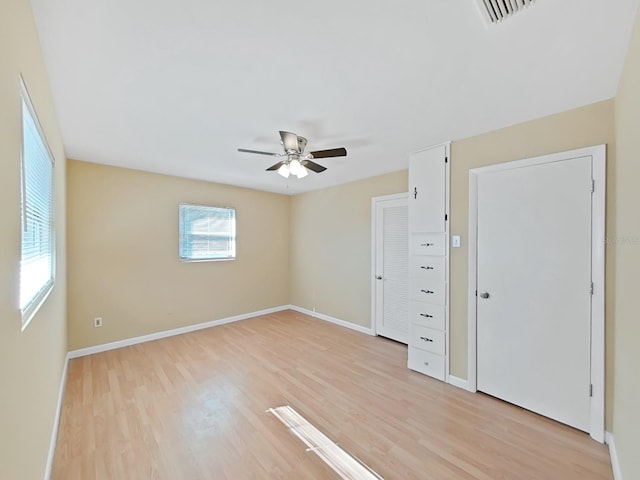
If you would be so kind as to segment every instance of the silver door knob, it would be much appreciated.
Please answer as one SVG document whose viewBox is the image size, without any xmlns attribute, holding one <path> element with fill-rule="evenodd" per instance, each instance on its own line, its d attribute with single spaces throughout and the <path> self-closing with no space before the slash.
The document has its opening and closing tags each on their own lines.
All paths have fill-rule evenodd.
<svg viewBox="0 0 640 480">
<path fill-rule="evenodd" d="M 486 299 L 490 297 L 490 294 L 487 292 L 482 292 L 481 294 L 480 292 L 480 297 L 484 299 Z"/>
<path fill-rule="evenodd" d="M 381 276 L 376 276 L 377 281 L 378 280 L 382 280 L 384 278 Z"/>
</svg>

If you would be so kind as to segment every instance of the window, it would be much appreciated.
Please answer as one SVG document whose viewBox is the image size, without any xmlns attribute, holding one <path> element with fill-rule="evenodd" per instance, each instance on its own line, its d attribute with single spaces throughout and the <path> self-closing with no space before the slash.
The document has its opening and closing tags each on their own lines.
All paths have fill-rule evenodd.
<svg viewBox="0 0 640 480">
<path fill-rule="evenodd" d="M 53 183 L 53 160 L 26 89 L 23 82 L 21 95 L 22 103 L 21 208 L 21 229 L 22 233 L 19 290 L 19 305 L 22 315 L 23 328 L 26 326 L 52 289 L 54 281 L 54 263 L 55 259 L 54 236 Z"/>
<path fill-rule="evenodd" d="M 180 204 L 180 227 L 179 250 L 180 260 L 185 261 L 225 260 L 234 259 L 236 254 L 235 209 L 230 208 L 205 206 L 185 204 Z"/>
</svg>

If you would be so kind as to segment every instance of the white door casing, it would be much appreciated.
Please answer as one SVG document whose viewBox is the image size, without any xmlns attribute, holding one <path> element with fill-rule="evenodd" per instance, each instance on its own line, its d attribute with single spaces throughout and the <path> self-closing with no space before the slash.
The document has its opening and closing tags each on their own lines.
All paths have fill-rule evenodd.
<svg viewBox="0 0 640 480">
<path fill-rule="evenodd" d="M 373 319 L 372 324 L 377 335 L 383 336 L 406 344 L 408 340 L 409 320 L 408 303 L 408 212 L 407 193 L 372 198 L 372 307 Z"/>
<path fill-rule="evenodd" d="M 470 170 L 469 307 L 469 345 L 468 381 L 470 390 L 481 390 L 586 431 L 601 443 L 604 439 L 604 244 L 605 146 L 599 146 Z M 486 290 L 490 298 L 476 297 Z M 592 178 L 596 187 L 592 194 Z M 593 281 L 593 295 L 589 292 Z"/>
</svg>

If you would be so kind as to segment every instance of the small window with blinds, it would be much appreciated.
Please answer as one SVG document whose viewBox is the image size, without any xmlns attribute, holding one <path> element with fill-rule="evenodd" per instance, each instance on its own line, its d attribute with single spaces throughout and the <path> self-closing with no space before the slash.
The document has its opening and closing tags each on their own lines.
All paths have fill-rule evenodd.
<svg viewBox="0 0 640 480">
<path fill-rule="evenodd" d="M 22 114 L 21 191 L 21 253 L 19 287 L 19 306 L 21 311 L 23 328 L 25 328 L 53 288 L 55 257 L 54 233 L 53 180 L 54 161 L 37 118 L 24 83 L 21 84 Z"/>
<path fill-rule="evenodd" d="M 180 204 L 179 217 L 179 255 L 181 261 L 202 261 L 231 260 L 236 257 L 236 219 L 235 208 L 217 207 L 187 204 Z"/>
</svg>

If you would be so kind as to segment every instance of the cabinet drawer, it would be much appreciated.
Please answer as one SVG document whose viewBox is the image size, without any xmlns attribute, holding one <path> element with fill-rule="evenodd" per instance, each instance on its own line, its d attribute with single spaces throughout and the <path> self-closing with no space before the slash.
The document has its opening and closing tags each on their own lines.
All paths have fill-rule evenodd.
<svg viewBox="0 0 640 480">
<path fill-rule="evenodd" d="M 416 325 L 439 330 L 445 330 L 445 307 L 427 303 L 412 301 L 410 304 L 410 322 Z"/>
<path fill-rule="evenodd" d="M 444 256 L 446 252 L 446 234 L 440 233 L 434 233 L 430 234 L 411 234 L 410 239 L 410 255 L 429 255 Z"/>
<path fill-rule="evenodd" d="M 410 327 L 410 331 L 409 346 L 415 347 L 441 355 L 445 355 L 445 332 L 420 326 L 413 324 Z"/>
<path fill-rule="evenodd" d="M 446 280 L 446 257 L 430 256 L 411 256 L 409 263 L 409 272 L 411 277 L 426 279 L 434 283 L 444 283 Z"/>
<path fill-rule="evenodd" d="M 442 282 L 435 282 L 423 279 L 410 278 L 410 285 L 411 299 L 414 300 L 445 306 L 446 290 L 446 283 Z"/>
<path fill-rule="evenodd" d="M 408 368 L 443 381 L 445 378 L 445 359 L 443 356 L 439 355 L 415 348 L 410 346 L 408 349 Z"/>
</svg>

